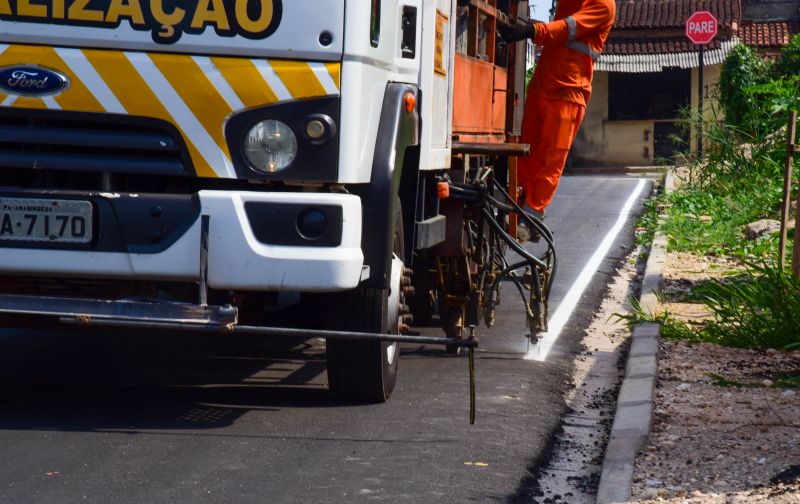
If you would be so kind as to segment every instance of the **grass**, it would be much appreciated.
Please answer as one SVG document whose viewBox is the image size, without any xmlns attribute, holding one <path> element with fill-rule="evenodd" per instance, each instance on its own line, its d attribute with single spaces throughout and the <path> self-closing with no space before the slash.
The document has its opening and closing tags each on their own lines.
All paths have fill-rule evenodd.
<svg viewBox="0 0 800 504">
<path fill-rule="evenodd" d="M 710 378 L 713 385 L 721 387 L 736 388 L 759 388 L 765 385 L 761 382 L 741 382 L 734 380 L 728 379 L 721 375 L 714 373 L 705 373 Z M 782 389 L 795 389 L 800 388 L 800 377 L 789 375 L 782 373 L 776 378 L 771 387 Z"/>
<path fill-rule="evenodd" d="M 694 190 L 680 191 L 667 198 L 671 205 L 667 210 L 664 221 L 663 231 L 668 238 L 670 250 L 720 256 L 728 256 L 751 260 L 776 256 L 778 252 L 778 234 L 769 235 L 752 241 L 745 239 L 744 231 L 747 224 L 766 218 L 778 218 L 776 206 L 780 206 L 782 187 L 777 184 L 765 184 L 759 191 L 751 191 L 745 188 L 733 188 L 726 194 L 716 194 L 710 191 Z"/>
<path fill-rule="evenodd" d="M 800 376 L 794 375 L 781 374 L 774 382 L 774 386 L 778 388 L 795 389 L 800 389 Z"/>
<path fill-rule="evenodd" d="M 792 275 L 782 271 L 775 265 L 751 265 L 747 277 L 728 280 L 709 281 L 696 287 L 693 293 L 702 299 L 704 305 L 714 314 L 713 318 L 707 321 L 700 332 L 704 340 L 733 347 L 761 349 L 769 348 L 788 349 L 800 346 L 800 280 Z"/>
<path fill-rule="evenodd" d="M 706 162 L 691 166 L 689 180 L 674 193 L 660 195 L 648 201 L 638 222 L 637 237 L 640 244 L 651 242 L 658 226 L 666 234 L 670 251 L 734 258 L 747 265 L 745 270 L 730 272 L 717 279 L 696 285 L 689 296 L 689 301 L 702 303 L 713 316 L 700 323 L 687 323 L 677 318 L 667 310 L 654 314 L 644 313 L 638 303 L 632 302 L 632 312 L 617 317 L 633 324 L 644 322 L 660 322 L 664 338 L 709 342 L 732 347 L 760 349 L 773 348 L 786 350 L 800 349 L 800 281 L 777 267 L 779 235 L 775 233 L 753 240 L 745 239 L 746 225 L 762 219 L 780 219 L 783 185 L 783 166 L 786 144 L 782 134 L 773 134 L 756 137 L 721 123 L 713 122 L 703 125 L 711 145 Z M 793 242 L 791 233 L 786 257 L 791 258 Z"/>
<path fill-rule="evenodd" d="M 628 313 L 617 313 L 612 316 L 613 319 L 625 321 L 630 327 L 642 323 L 657 323 L 661 325 L 661 337 L 665 339 L 674 340 L 703 341 L 696 336 L 695 332 L 689 324 L 678 319 L 671 313 L 667 310 L 663 310 L 655 314 L 650 313 L 644 310 L 637 299 L 631 298 L 629 301 L 631 308 Z"/>
<path fill-rule="evenodd" d="M 772 265 L 750 265 L 746 275 L 707 281 L 696 285 L 691 294 L 691 299 L 705 306 L 713 316 L 704 322 L 689 323 L 679 319 L 666 308 L 656 314 L 647 313 L 636 300 L 631 300 L 631 311 L 626 314 L 616 314 L 615 317 L 633 325 L 645 322 L 654 322 L 662 324 L 662 338 L 699 342 L 708 342 L 730 347 L 764 350 L 770 348 L 784 350 L 800 349 L 800 280 Z"/>
<path fill-rule="evenodd" d="M 712 380 L 711 384 L 722 387 L 740 388 L 749 387 L 753 387 L 753 384 L 747 384 L 739 382 L 734 380 L 730 380 L 718 374 L 712 373 L 705 373 Z"/>
<path fill-rule="evenodd" d="M 659 207 L 665 199 L 664 194 L 645 200 L 643 211 L 637 223 L 636 245 L 649 245 L 653 240 L 655 232 L 658 227 L 659 215 Z"/>
<path fill-rule="evenodd" d="M 706 162 L 691 165 L 689 181 L 672 194 L 659 196 L 649 201 L 639 222 L 639 243 L 649 243 L 661 217 L 662 229 L 669 241 L 670 250 L 704 255 L 727 256 L 753 261 L 777 257 L 779 238 L 776 233 L 752 241 L 745 239 L 744 232 L 747 224 L 763 219 L 779 219 L 782 199 L 783 179 L 786 145 L 784 135 L 772 133 L 755 136 L 719 122 L 708 122 L 703 126 L 710 145 Z M 791 232 L 787 257 L 791 257 Z"/>
</svg>

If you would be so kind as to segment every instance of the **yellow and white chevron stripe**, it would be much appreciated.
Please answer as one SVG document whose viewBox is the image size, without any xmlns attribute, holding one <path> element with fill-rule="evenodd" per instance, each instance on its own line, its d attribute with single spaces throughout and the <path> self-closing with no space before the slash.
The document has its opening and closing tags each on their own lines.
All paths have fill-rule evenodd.
<svg viewBox="0 0 800 504">
<path fill-rule="evenodd" d="M 175 125 L 181 132 L 188 147 L 198 175 L 204 177 L 236 178 L 224 134 L 225 120 L 236 112 L 279 102 L 339 94 L 341 64 L 225 57 L 214 57 L 107 50 L 63 48 L 45 46 L 0 44 L 0 67 L 19 65 L 36 65 L 59 71 L 71 80 L 69 90 L 52 97 L 34 98 L 0 93 L 0 107 L 11 107 L 125 114 L 163 119 Z"/>
</svg>

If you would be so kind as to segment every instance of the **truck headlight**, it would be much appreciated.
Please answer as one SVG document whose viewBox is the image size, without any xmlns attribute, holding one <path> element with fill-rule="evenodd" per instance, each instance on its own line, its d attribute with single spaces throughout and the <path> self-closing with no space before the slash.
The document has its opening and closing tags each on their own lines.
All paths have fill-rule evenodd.
<svg viewBox="0 0 800 504">
<path fill-rule="evenodd" d="M 297 139 L 291 128 L 283 122 L 275 120 L 267 120 L 259 122 L 252 126 L 245 137 L 244 146 L 244 153 L 249 163 L 257 170 L 267 173 L 273 173 L 289 167 L 297 155 L 298 148 Z"/>
</svg>

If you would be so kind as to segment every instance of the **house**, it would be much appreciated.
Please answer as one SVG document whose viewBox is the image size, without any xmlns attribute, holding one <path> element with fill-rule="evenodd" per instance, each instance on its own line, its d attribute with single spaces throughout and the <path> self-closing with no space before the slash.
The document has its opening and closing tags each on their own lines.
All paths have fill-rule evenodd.
<svg viewBox="0 0 800 504">
<path fill-rule="evenodd" d="M 699 49 L 685 36 L 685 22 L 694 11 L 710 11 L 718 19 L 719 31 L 717 37 L 704 47 L 703 96 L 706 111 L 710 110 L 708 98 L 719 79 L 722 62 L 736 43 L 742 14 L 740 0 L 618 0 L 616 22 L 603 53 L 596 63 L 592 95 L 582 127 L 573 146 L 572 156 L 575 166 L 621 165 L 634 166 L 655 165 L 661 160 L 671 158 L 694 143 L 692 136 L 680 124 L 681 110 L 690 107 L 695 111 L 698 105 Z"/>
</svg>

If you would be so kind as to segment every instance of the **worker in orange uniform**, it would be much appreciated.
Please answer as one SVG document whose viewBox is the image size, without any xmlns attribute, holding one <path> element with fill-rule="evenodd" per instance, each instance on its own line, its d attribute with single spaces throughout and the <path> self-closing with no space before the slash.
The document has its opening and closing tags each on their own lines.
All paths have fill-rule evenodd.
<svg viewBox="0 0 800 504">
<path fill-rule="evenodd" d="M 555 20 L 549 23 L 518 24 L 509 27 L 498 25 L 501 36 L 509 43 L 531 38 L 536 45 L 544 46 L 541 57 L 528 88 L 522 127 L 522 142 L 531 145 L 531 157 L 520 159 L 518 166 L 518 179 L 523 190 L 525 211 L 541 218 L 556 192 L 572 142 L 577 134 L 590 97 L 594 63 L 601 53 L 614 21 L 616 10 L 614 0 L 559 0 Z"/>
</svg>

